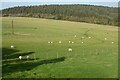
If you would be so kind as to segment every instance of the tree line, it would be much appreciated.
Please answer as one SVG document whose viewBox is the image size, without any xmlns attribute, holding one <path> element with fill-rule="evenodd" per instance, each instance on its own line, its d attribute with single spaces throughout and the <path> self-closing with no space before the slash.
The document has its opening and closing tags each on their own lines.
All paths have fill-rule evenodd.
<svg viewBox="0 0 120 80">
<path fill-rule="evenodd" d="M 101 6 L 87 5 L 75 4 L 71 4 L 69 5 L 47 5 L 31 6 L 19 6 L 11 8 L 3 9 L 2 12 L 2 16 L 7 16 L 28 17 L 43 18 L 59 20 L 65 20 L 72 21 L 83 22 L 99 24 L 110 25 L 118 26 L 118 8 L 110 7 Z"/>
</svg>

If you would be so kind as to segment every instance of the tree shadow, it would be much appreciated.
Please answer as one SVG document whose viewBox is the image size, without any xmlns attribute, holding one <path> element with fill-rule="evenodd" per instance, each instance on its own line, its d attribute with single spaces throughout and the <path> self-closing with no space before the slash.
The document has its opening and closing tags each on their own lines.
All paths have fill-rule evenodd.
<svg viewBox="0 0 120 80">
<path fill-rule="evenodd" d="M 3 60 L 10 59 L 18 58 L 20 56 L 24 56 L 29 55 L 34 53 L 36 52 L 24 52 L 26 53 L 20 52 L 20 50 L 13 49 L 3 48 L 2 49 L 2 58 Z"/>
<path fill-rule="evenodd" d="M 61 57 L 59 58 L 50 59 L 46 60 L 43 60 L 39 62 L 41 65 L 44 64 L 54 63 L 61 62 L 65 60 L 65 57 Z"/>
<path fill-rule="evenodd" d="M 3 58 L 7 56 L 9 56 L 16 52 L 19 52 L 19 50 L 6 48 L 2 48 L 2 56 Z"/>
<path fill-rule="evenodd" d="M 3 64 L 7 64 L 8 63 L 9 64 L 15 62 L 13 63 L 23 62 L 24 61 L 25 62 L 26 61 L 28 62 L 40 59 L 38 58 L 33 59 L 35 58 L 28 58 L 30 59 L 25 58 L 21 59 L 21 60 L 17 58 L 18 59 L 14 59 L 4 60 L 3 61 L 2 60 Z"/>
<path fill-rule="evenodd" d="M 29 60 L 27 61 L 21 60 L 23 61 L 20 60 L 19 59 L 17 64 L 9 64 L 11 65 L 7 64 L 9 65 L 4 65 L 3 68 L 3 76 L 7 74 L 17 72 L 21 72 L 28 71 L 36 67 L 44 64 L 48 64 L 61 62 L 65 60 L 65 57 L 62 57 L 58 58 L 52 59 L 37 61 L 38 60 L 30 61 Z"/>
<path fill-rule="evenodd" d="M 12 65 L 13 63 L 17 65 L 18 64 L 20 63 L 19 58 L 18 58 L 21 54 L 21 56 L 25 56 L 33 54 L 35 52 L 19 52 L 21 51 L 14 48 L 2 48 L 2 68 L 3 72 L 2 70 L 3 74 L 6 73 L 4 74 L 8 73 L 9 69 L 8 67 L 12 67 Z M 26 59 L 28 58 L 25 58 L 24 60 L 23 58 L 24 62 L 28 61 Z M 33 61 L 33 59 L 29 59 L 29 61 Z M 13 70 L 15 69 L 14 67 Z M 22 60 L 20 61 L 22 62 Z M 19 61 L 19 62 L 18 63 L 18 61 Z M 8 71 L 7 72 L 7 70 L 8 70 Z"/>
<path fill-rule="evenodd" d="M 29 55 L 34 53 L 35 52 L 21 53 L 15 53 L 20 51 L 19 50 L 11 49 L 3 48 L 2 52 L 3 50 L 3 55 L 4 59 L 3 57 L 2 69 L 3 77 L 6 75 L 8 75 L 12 73 L 18 72 L 22 72 L 31 70 L 36 67 L 44 64 L 56 63 L 61 62 L 65 60 L 65 57 L 56 58 L 52 59 L 43 60 L 39 60 L 39 58 L 34 58 L 36 59 L 28 58 L 30 59 L 25 58 L 21 60 L 17 59 L 19 58 L 16 59 L 17 56 L 18 58 L 18 55 L 24 56 Z M 8 59 L 5 58 L 6 56 L 7 58 Z"/>
</svg>

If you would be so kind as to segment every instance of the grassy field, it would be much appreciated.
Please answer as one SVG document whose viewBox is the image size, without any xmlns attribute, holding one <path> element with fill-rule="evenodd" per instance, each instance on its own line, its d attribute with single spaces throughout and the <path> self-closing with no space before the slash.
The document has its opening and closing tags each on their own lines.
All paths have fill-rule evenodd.
<svg viewBox="0 0 120 80">
<path fill-rule="evenodd" d="M 29 78 L 51 78 L 49 77 L 56 78 L 69 78 L 67 77 L 74 78 L 117 78 L 118 76 L 118 45 L 118 28 L 114 26 L 110 26 L 93 24 L 85 23 L 64 21 L 56 20 L 42 19 L 34 18 L 14 17 L 14 18 L 7 17 L 3 17 L 2 20 L 2 29 L 3 47 L 2 45 L 3 53 L 3 77 L 6 78 L 18 78 L 22 77 Z M 11 22 L 13 18 L 15 35 L 11 35 Z M 24 59 L 20 60 L 18 58 L 19 55 L 23 55 Z M 31 59 L 27 60 L 25 59 L 27 55 L 29 55 Z M 16 48 L 10 48 L 11 44 L 12 45 Z M 73 49 L 71 50 L 73 51 L 68 51 L 69 48 Z M 47 42 L 51 41 L 54 43 L 49 43 Z M 69 43 L 69 41 L 73 42 L 75 43 Z M 61 43 L 58 42 L 61 41 Z"/>
</svg>

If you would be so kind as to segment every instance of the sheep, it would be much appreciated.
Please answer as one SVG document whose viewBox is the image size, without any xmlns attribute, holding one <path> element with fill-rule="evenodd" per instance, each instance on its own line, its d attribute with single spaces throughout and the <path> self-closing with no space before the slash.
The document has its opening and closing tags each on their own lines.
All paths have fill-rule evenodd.
<svg viewBox="0 0 120 80">
<path fill-rule="evenodd" d="M 73 50 L 70 48 L 67 50 L 71 52 Z"/>
<path fill-rule="evenodd" d="M 75 34 L 74 37 L 77 37 Z"/>
<path fill-rule="evenodd" d="M 22 56 L 19 56 L 20 61 L 22 58 Z"/>
<path fill-rule="evenodd" d="M 87 37 L 90 39 L 92 37 Z"/>
<path fill-rule="evenodd" d="M 26 56 L 27 59 L 29 59 L 29 56 Z"/>
<path fill-rule="evenodd" d="M 50 43 L 50 41 L 47 42 Z"/>
<path fill-rule="evenodd" d="M 12 46 L 11 44 L 11 48 L 14 48 L 13 44 Z"/>
<path fill-rule="evenodd" d="M 71 43 L 71 41 L 68 42 Z"/>
<path fill-rule="evenodd" d="M 58 42 L 61 43 L 61 41 Z"/>
<path fill-rule="evenodd" d="M 107 38 L 104 39 L 107 40 Z"/>
<path fill-rule="evenodd" d="M 114 43 L 113 41 L 112 44 Z"/>
</svg>

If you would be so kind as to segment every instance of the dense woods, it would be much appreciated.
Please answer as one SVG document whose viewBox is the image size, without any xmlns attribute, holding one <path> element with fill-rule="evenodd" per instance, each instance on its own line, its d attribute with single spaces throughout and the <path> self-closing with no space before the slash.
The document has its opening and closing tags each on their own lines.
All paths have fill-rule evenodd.
<svg viewBox="0 0 120 80">
<path fill-rule="evenodd" d="M 118 8 L 108 7 L 101 6 L 85 5 L 76 4 L 72 4 L 70 5 L 47 5 L 31 6 L 20 6 L 11 8 L 3 9 L 2 12 L 2 16 L 9 16 L 26 17 L 30 17 L 41 18 L 45 18 L 59 20 L 65 20 L 81 22 L 93 23 L 97 24 L 112 25 L 118 26 Z"/>
</svg>

